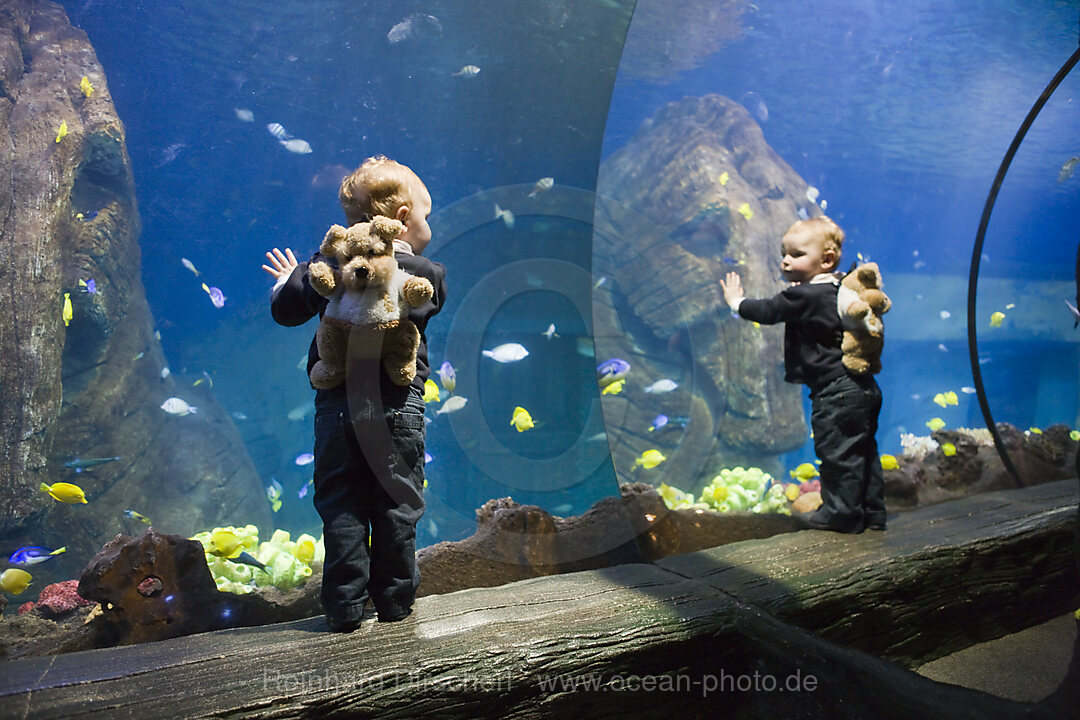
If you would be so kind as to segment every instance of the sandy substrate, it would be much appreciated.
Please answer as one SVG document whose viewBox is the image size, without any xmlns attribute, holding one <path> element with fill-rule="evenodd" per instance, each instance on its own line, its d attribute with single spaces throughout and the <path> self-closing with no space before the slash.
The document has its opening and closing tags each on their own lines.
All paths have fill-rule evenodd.
<svg viewBox="0 0 1080 720">
<path fill-rule="evenodd" d="M 1072 658 L 1078 623 L 1071 613 L 1040 625 L 991 641 L 978 644 L 921 666 L 916 672 L 931 679 L 987 692 L 1003 698 L 1032 702 L 1043 699 L 1056 689 L 1062 681 Z"/>
</svg>

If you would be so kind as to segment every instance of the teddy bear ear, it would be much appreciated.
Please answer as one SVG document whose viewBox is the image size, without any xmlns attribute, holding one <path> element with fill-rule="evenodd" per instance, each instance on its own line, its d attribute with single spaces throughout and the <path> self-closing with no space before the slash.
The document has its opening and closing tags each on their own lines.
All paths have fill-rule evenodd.
<svg viewBox="0 0 1080 720">
<path fill-rule="evenodd" d="M 858 270 L 858 279 L 863 286 L 873 288 L 879 286 L 879 275 L 876 264 L 868 264 L 861 266 Z"/>
<path fill-rule="evenodd" d="M 405 226 L 398 220 L 384 216 L 376 216 L 371 222 L 371 232 L 386 240 L 393 240 L 400 236 L 405 230 Z"/>
<path fill-rule="evenodd" d="M 320 253 L 329 256 L 335 255 L 335 247 L 347 237 L 347 230 L 340 225 L 334 224 L 328 230 L 320 246 Z"/>
</svg>

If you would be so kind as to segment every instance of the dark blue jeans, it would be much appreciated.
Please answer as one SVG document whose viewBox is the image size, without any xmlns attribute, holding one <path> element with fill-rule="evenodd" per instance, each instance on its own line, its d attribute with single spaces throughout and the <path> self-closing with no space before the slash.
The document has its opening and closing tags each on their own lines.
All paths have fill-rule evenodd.
<svg viewBox="0 0 1080 720">
<path fill-rule="evenodd" d="M 328 618 L 346 622 L 358 620 L 370 596 L 381 620 L 395 620 L 409 614 L 420 579 L 415 557 L 416 525 L 424 510 L 424 402 L 415 388 L 401 388 L 398 397 L 370 402 L 362 401 L 325 403 L 317 408 L 315 423 L 314 505 L 324 523 L 325 560 L 320 601 Z"/>
<path fill-rule="evenodd" d="M 873 525 L 884 527 L 886 518 L 883 474 L 876 441 L 876 435 L 882 402 L 881 391 L 872 375 L 844 375 L 811 394 L 811 425 L 814 435 L 816 453 L 821 462 L 822 505 L 818 513 L 824 521 L 839 529 L 850 530 Z"/>
</svg>

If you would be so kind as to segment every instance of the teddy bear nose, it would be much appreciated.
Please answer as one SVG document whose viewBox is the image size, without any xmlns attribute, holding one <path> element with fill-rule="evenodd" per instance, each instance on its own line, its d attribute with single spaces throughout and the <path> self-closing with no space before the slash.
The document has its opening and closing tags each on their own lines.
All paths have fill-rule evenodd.
<svg viewBox="0 0 1080 720">
<path fill-rule="evenodd" d="M 368 268 L 363 266 L 356 268 L 355 273 L 356 277 L 362 280 L 367 278 L 370 272 Z"/>
</svg>

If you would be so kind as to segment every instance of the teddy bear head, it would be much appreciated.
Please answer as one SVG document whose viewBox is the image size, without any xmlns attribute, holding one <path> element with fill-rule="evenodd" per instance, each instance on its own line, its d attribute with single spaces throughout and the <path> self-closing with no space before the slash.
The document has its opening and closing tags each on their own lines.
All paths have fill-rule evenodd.
<svg viewBox="0 0 1080 720">
<path fill-rule="evenodd" d="M 869 306 L 871 312 L 879 316 L 887 312 L 891 306 L 891 302 L 887 295 L 882 291 L 882 278 L 878 266 L 874 263 L 865 263 L 852 272 L 845 276 L 842 282 L 843 286 L 855 291 L 860 299 Z"/>
<path fill-rule="evenodd" d="M 321 254 L 336 259 L 342 283 L 347 290 L 360 291 L 369 288 L 381 288 L 388 285 L 399 267 L 394 257 L 393 241 L 405 231 L 404 225 L 395 219 L 377 215 L 371 222 L 357 223 L 346 229 L 338 225 L 332 226 L 326 235 L 320 249 Z"/>
</svg>

